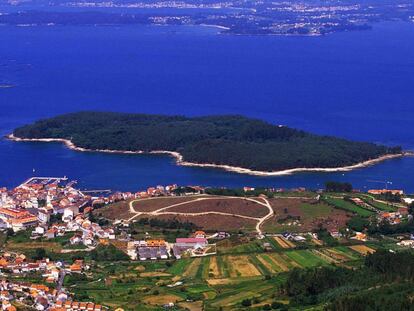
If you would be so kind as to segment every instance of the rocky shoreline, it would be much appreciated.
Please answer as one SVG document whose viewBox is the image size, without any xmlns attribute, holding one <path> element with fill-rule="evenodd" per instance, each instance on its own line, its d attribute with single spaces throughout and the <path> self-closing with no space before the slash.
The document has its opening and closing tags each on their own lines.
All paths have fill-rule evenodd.
<svg viewBox="0 0 414 311">
<path fill-rule="evenodd" d="M 76 146 L 73 142 L 67 139 L 53 138 L 41 138 L 33 139 L 16 137 L 12 134 L 5 136 L 11 140 L 18 142 L 59 142 L 65 144 L 69 149 L 81 152 L 97 152 L 119 154 L 165 154 L 174 157 L 177 165 L 221 169 L 231 172 L 259 176 L 278 176 L 289 175 L 297 173 L 312 172 L 344 172 L 362 168 L 374 165 L 387 160 L 408 156 L 413 156 L 414 152 L 405 152 L 397 154 L 387 154 L 380 157 L 348 166 L 331 168 L 296 168 L 269 172 L 253 170 L 245 168 L 232 166 L 207 163 L 204 164 L 185 161 L 180 153 L 171 151 L 157 150 L 148 152 L 142 151 L 111 150 L 109 149 L 89 149 Z"/>
</svg>

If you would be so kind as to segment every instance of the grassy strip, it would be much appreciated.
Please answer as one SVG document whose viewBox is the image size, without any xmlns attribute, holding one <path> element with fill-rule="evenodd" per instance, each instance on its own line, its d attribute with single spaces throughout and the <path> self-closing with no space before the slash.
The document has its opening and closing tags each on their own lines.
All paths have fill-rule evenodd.
<svg viewBox="0 0 414 311">
<path fill-rule="evenodd" d="M 351 260 L 357 260 L 361 258 L 361 255 L 357 252 L 345 246 L 338 246 L 332 249 L 334 250 L 346 257 L 350 259 Z"/>
<path fill-rule="evenodd" d="M 275 250 L 283 250 L 283 248 L 281 248 L 281 246 L 272 238 L 266 237 L 264 241 L 269 243 Z"/>
<path fill-rule="evenodd" d="M 233 247 L 221 249 L 219 251 L 220 254 L 235 254 L 248 253 L 263 252 L 263 250 L 260 246 L 256 241 L 246 244 L 238 245 Z"/>
<path fill-rule="evenodd" d="M 171 266 L 168 270 L 169 273 L 176 275 L 182 275 L 189 264 L 190 264 L 191 260 L 192 259 L 186 258 L 184 259 L 176 260 L 172 267 Z"/>
<path fill-rule="evenodd" d="M 200 265 L 198 270 L 196 274 L 196 278 L 201 279 L 206 279 L 208 278 L 210 261 L 210 257 L 203 257 Z"/>
<path fill-rule="evenodd" d="M 271 274 L 271 270 L 270 272 L 263 263 L 259 261 L 257 257 L 253 254 L 249 256 L 249 260 L 253 263 L 262 275 L 266 275 Z"/>
<path fill-rule="evenodd" d="M 191 261 L 190 265 L 187 266 L 185 272 L 184 270 L 183 276 L 186 277 L 195 278 L 197 273 L 200 268 L 201 264 L 201 258 L 195 258 Z"/>
<path fill-rule="evenodd" d="M 366 203 L 382 211 L 392 212 L 396 211 L 396 208 L 390 205 L 380 202 L 372 200 L 369 200 L 363 199 Z"/>
<path fill-rule="evenodd" d="M 305 250 L 307 251 L 298 251 L 286 252 L 285 254 L 290 258 L 300 264 L 301 266 L 306 267 L 313 267 L 315 266 L 326 265 L 327 263 L 328 262 L 310 252 L 310 251 Z"/>
<path fill-rule="evenodd" d="M 224 257 L 222 256 L 217 256 L 217 261 L 220 273 L 223 278 L 228 278 L 230 273 L 229 274 L 229 269 L 228 264 Z"/>
<path fill-rule="evenodd" d="M 270 266 L 273 271 L 271 272 L 275 273 L 282 272 L 283 270 L 280 266 L 275 263 L 267 254 L 258 255 Z"/>
<path fill-rule="evenodd" d="M 280 263 L 285 265 L 289 270 L 295 268 L 295 267 L 302 268 L 302 266 L 298 263 L 287 256 L 286 253 L 280 253 L 272 257 L 277 263 L 280 262 Z"/>
<path fill-rule="evenodd" d="M 374 212 L 369 210 L 367 210 L 352 203 L 345 201 L 342 199 L 335 198 L 329 197 L 324 197 L 323 200 L 328 204 L 336 208 L 351 212 L 359 215 L 362 217 L 368 217 L 374 214 Z"/>
</svg>

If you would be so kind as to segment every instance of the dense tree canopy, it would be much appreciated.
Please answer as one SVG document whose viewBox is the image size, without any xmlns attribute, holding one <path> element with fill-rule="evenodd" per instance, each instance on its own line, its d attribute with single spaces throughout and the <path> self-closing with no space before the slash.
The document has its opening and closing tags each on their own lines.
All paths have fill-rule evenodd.
<svg viewBox="0 0 414 311">
<path fill-rule="evenodd" d="M 112 245 L 98 245 L 95 249 L 90 252 L 90 255 L 91 259 L 98 261 L 124 261 L 129 260 L 129 256 L 123 252 Z"/>
<path fill-rule="evenodd" d="M 328 181 L 330 182 L 326 182 L 325 187 L 327 192 L 350 192 L 354 189 L 353 188 L 352 184 L 346 182 L 344 183 L 332 181 Z"/>
<path fill-rule="evenodd" d="M 181 153 L 186 161 L 201 163 L 209 163 L 242 167 L 257 170 L 270 171 L 293 168 L 336 167 L 349 165 L 375 158 L 388 153 L 401 153 L 401 147 L 390 148 L 369 143 L 356 142 L 327 136 L 319 136 L 283 126 L 276 126 L 263 121 L 239 116 L 215 116 L 191 118 L 180 116 L 171 116 L 136 114 L 95 112 L 78 112 L 39 121 L 31 125 L 20 127 L 13 132 L 15 136 L 25 138 L 62 138 L 72 140 L 77 146 L 92 149 L 128 150 L 133 151 L 153 151 L 158 150 L 175 151 Z"/>
<path fill-rule="evenodd" d="M 378 251 L 367 256 L 363 267 L 355 270 L 339 267 L 323 267 L 307 269 L 295 269 L 289 273 L 286 282 L 282 286 L 281 291 L 291 298 L 291 304 L 296 306 L 325 304 L 325 310 L 410 310 L 414 293 L 414 253 L 410 251 L 395 253 L 383 250 Z"/>
</svg>

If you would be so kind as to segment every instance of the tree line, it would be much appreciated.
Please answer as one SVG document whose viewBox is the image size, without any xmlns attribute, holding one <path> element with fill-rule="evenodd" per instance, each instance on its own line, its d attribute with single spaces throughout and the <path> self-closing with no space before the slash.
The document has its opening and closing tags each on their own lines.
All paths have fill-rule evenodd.
<svg viewBox="0 0 414 311">
<path fill-rule="evenodd" d="M 280 288 L 281 293 L 289 297 L 292 306 L 316 305 L 325 304 L 325 310 L 409 310 L 414 290 L 414 251 L 409 251 L 394 253 L 384 250 L 378 250 L 377 252 L 367 255 L 363 266 L 355 270 L 335 266 L 306 269 L 295 269 L 288 273 L 287 281 Z"/>
</svg>

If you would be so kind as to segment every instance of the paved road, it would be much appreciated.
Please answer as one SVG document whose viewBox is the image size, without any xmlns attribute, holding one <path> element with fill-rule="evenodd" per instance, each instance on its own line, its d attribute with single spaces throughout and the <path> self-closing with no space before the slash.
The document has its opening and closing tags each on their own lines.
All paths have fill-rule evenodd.
<svg viewBox="0 0 414 311">
<path fill-rule="evenodd" d="M 56 288 L 57 292 L 60 292 L 63 286 L 64 279 L 66 274 L 66 270 L 65 272 L 63 269 L 61 271 L 60 269 L 59 276 Z"/>
</svg>

